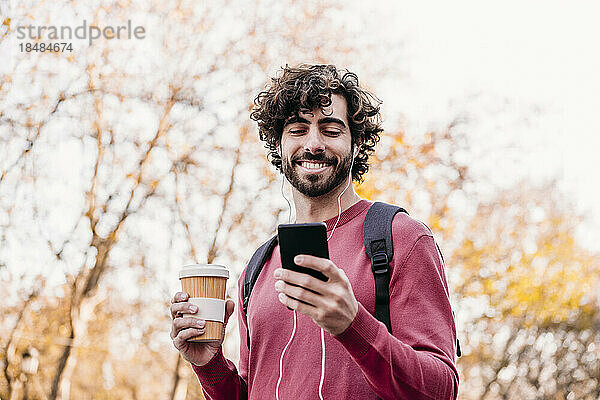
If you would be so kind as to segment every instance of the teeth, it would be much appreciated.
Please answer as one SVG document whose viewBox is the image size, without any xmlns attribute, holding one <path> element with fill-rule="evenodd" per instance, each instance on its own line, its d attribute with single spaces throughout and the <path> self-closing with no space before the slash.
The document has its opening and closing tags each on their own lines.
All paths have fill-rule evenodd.
<svg viewBox="0 0 600 400">
<path fill-rule="evenodd" d="M 327 166 L 327 164 L 322 163 L 304 162 L 299 163 L 305 168 L 310 169 L 318 169 L 323 168 Z"/>
</svg>

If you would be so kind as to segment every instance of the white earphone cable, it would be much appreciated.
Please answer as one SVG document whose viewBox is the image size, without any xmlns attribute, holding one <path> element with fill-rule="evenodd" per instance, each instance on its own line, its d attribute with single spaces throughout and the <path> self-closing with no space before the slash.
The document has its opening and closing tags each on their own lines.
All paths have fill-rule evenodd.
<svg viewBox="0 0 600 400">
<path fill-rule="evenodd" d="M 324 380 L 325 372 L 325 347 L 324 330 L 325 329 L 321 328 L 321 345 L 322 349 L 321 366 L 321 375 L 319 385 L 319 396 L 320 400 L 324 400 L 323 398 L 322 389 Z"/>
<path fill-rule="evenodd" d="M 291 343 L 294 337 L 297 325 L 297 317 L 296 310 L 293 310 L 294 322 L 292 333 L 288 342 L 284 348 L 281 355 L 279 365 L 279 375 L 276 390 L 276 400 L 279 400 L 279 387 L 282 379 L 283 361 L 284 354 Z M 325 345 L 324 330 L 322 327 L 320 331 L 321 339 L 321 373 L 319 385 L 319 399 L 323 400 L 322 387 L 323 387 L 325 372 Z M 330 234 L 327 239 L 327 243 L 331 239 L 339 221 L 341 216 L 341 197 L 349 187 L 352 179 L 352 170 L 355 157 L 353 153 L 349 174 L 348 181 L 343 191 L 339 194 L 337 199 L 338 205 L 338 214 L 337 219 Z M 291 222 L 291 203 L 284 194 L 283 188 L 285 177 L 282 181 L 281 191 L 282 195 L 287 202 L 289 207 L 288 222 Z"/>
<path fill-rule="evenodd" d="M 319 396 L 320 400 L 323 400 L 322 389 L 325 373 L 325 349 L 324 330 L 325 329 L 321 328 L 321 344 L 322 348 L 321 367 L 321 374 L 319 386 Z M 340 194 L 337 199 L 338 203 L 338 216 L 331 233 L 327 239 L 328 242 L 333 235 L 341 216 L 341 197 L 349 187 L 352 179 L 352 171 L 354 159 L 354 155 L 353 155 L 347 184 L 343 191 Z"/>
<path fill-rule="evenodd" d="M 333 235 L 341 216 L 341 197 L 349 187 L 351 180 L 354 157 L 352 157 L 352 160 L 349 175 L 348 182 L 346 186 L 342 192 L 340 194 L 337 199 L 338 205 L 338 216 L 331 233 L 327 239 L 328 242 Z"/>
<path fill-rule="evenodd" d="M 290 202 L 286 196 L 285 197 L 284 190 L 285 177 L 282 173 L 282 177 L 281 192 L 282 196 L 286 201 L 288 205 L 288 223 L 291 223 L 291 219 L 292 207 Z"/>
<path fill-rule="evenodd" d="M 297 319 L 296 310 L 293 311 L 294 320 L 294 324 L 293 328 L 292 333 L 289 340 L 283 350 L 280 358 L 279 367 L 279 374 L 278 381 L 276 387 L 276 399 L 279 400 L 279 394 L 278 392 L 280 384 L 282 379 L 283 363 L 283 358 L 285 353 L 287 349 L 291 343 L 294 337 L 297 325 Z"/>
<path fill-rule="evenodd" d="M 289 346 L 294 338 L 297 325 L 297 315 L 295 310 L 293 310 L 294 322 L 293 329 L 289 340 L 288 341 L 281 354 L 279 362 L 279 375 L 276 387 L 276 400 L 279 400 L 279 386 L 280 386 L 283 374 L 283 359 L 286 351 Z M 292 209 L 291 204 L 287 197 L 285 196 L 284 189 L 285 176 L 282 173 L 281 193 L 288 205 L 288 223 L 291 223 L 291 217 Z"/>
</svg>

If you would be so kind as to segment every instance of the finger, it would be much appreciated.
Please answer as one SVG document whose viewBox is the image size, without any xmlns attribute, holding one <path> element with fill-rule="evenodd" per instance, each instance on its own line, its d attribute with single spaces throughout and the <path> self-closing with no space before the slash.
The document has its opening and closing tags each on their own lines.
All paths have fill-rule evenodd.
<svg viewBox="0 0 600 400">
<path fill-rule="evenodd" d="M 295 256 L 294 261 L 295 264 L 317 270 L 321 272 L 328 277 L 333 277 L 339 268 L 330 260 L 325 258 L 317 257 L 310 255 L 303 254 Z"/>
<path fill-rule="evenodd" d="M 274 275 L 276 279 L 282 280 L 290 284 L 301 286 L 306 289 L 308 289 L 317 293 L 324 294 L 327 288 L 327 284 L 319 279 L 307 274 L 281 268 L 275 269 Z"/>
<path fill-rule="evenodd" d="M 173 319 L 172 328 L 173 326 L 172 332 L 173 332 L 172 336 L 175 337 L 183 330 L 191 328 L 202 329 L 204 328 L 206 324 L 205 320 L 192 317 L 184 317 L 180 318 Z"/>
<path fill-rule="evenodd" d="M 180 317 L 173 319 L 171 326 L 171 330 L 170 335 L 173 340 L 177 336 L 181 330 L 191 328 L 196 328 L 200 329 L 205 327 L 205 321 L 201 320 L 197 318 L 189 317 Z"/>
<path fill-rule="evenodd" d="M 226 302 L 226 306 L 224 324 L 226 325 L 230 316 L 232 315 L 235 307 L 235 303 L 231 300 L 227 300 Z"/>
<path fill-rule="evenodd" d="M 171 315 L 172 319 L 178 318 L 178 314 L 185 313 L 195 314 L 198 310 L 197 306 L 188 302 L 181 302 L 179 303 L 175 303 L 170 306 Z"/>
<path fill-rule="evenodd" d="M 314 320 L 317 313 L 318 309 L 312 305 L 304 303 L 298 300 L 288 296 L 283 293 L 278 293 L 278 300 L 284 305 L 291 309 L 302 313 L 306 315 Z"/>
<path fill-rule="evenodd" d="M 172 303 L 183 302 L 188 300 L 189 296 L 187 293 L 183 292 L 177 292 L 172 300 Z"/>
<path fill-rule="evenodd" d="M 283 293 L 287 296 L 295 299 L 307 304 L 317 307 L 322 303 L 322 295 L 313 292 L 302 287 L 288 284 L 281 280 L 280 280 L 275 283 L 275 288 L 278 292 Z"/>
<path fill-rule="evenodd" d="M 179 349 L 184 342 L 193 337 L 198 336 L 204 334 L 205 330 L 204 328 L 189 328 L 181 331 L 178 334 L 173 340 L 175 347 Z"/>
</svg>

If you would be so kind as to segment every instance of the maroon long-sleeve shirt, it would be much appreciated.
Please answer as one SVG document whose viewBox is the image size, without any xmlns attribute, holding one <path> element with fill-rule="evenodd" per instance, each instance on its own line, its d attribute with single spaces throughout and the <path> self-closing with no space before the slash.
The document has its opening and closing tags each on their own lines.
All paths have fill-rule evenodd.
<svg viewBox="0 0 600 400">
<path fill-rule="evenodd" d="M 360 308 L 351 326 L 338 337 L 325 333 L 325 374 L 322 394 L 325 399 L 457 399 L 458 377 L 454 359 L 456 334 L 449 298 L 443 263 L 437 250 L 431 231 L 423 224 L 402 213 L 396 214 L 392 226 L 394 249 L 390 287 L 390 313 L 392 333 L 372 315 L 375 307 L 375 284 L 370 262 L 364 248 L 362 230 L 365 216 L 371 202 L 362 200 L 343 212 L 329 244 L 330 259 L 348 276 Z M 208 399 L 274 399 L 279 372 L 279 359 L 293 329 L 293 313 L 278 301 L 273 271 L 281 265 L 279 248 L 276 247 L 255 284 L 246 315 L 239 309 L 240 348 L 239 375 L 234 364 L 219 353 L 204 367 L 193 366 Z M 279 392 L 279 399 L 317 399 L 321 368 L 321 351 L 320 328 L 307 316 L 297 312 L 298 319 L 295 336 L 286 353 L 283 362 L 283 377 Z M 246 329 L 248 325 L 251 337 L 250 352 L 246 346 Z M 239 285 L 240 296 L 237 304 L 242 304 L 243 273 Z M 329 232 L 333 227 L 336 218 L 325 221 Z"/>
</svg>

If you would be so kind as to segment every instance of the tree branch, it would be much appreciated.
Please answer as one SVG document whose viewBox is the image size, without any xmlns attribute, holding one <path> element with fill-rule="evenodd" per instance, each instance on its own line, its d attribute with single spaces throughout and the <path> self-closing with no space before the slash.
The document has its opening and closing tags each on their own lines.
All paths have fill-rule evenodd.
<svg viewBox="0 0 600 400">
<path fill-rule="evenodd" d="M 8 372 L 10 361 L 16 348 L 15 339 L 17 336 L 18 329 L 22 320 L 23 319 L 28 308 L 32 301 L 36 299 L 40 292 L 41 288 L 35 288 L 28 296 L 20 309 L 15 323 L 8 337 L 8 341 L 5 347 L 4 351 L 6 360 L 4 365 L 3 372 L 5 378 L 7 382 L 8 388 L 8 397 L 10 398 L 12 390 L 12 381 L 10 377 Z"/>
<path fill-rule="evenodd" d="M 27 138 L 27 145 L 16 158 L 11 165 L 8 166 L 0 175 L 0 185 L 11 170 L 15 167 L 23 160 L 28 153 L 30 153 L 41 134 L 41 129 L 57 111 L 61 103 L 62 103 L 66 100 L 74 98 L 82 94 L 88 92 L 86 91 L 64 97 L 64 93 L 60 94 L 57 101 L 44 120 L 35 125 L 29 122 L 22 124 L 10 118 L 5 117 L 4 113 L 0 113 L 0 122 L 8 122 L 12 125 L 17 124 L 27 128 L 35 128 L 35 134 L 31 137 Z"/>
<path fill-rule="evenodd" d="M 231 171 L 228 189 L 223 196 L 222 206 L 215 231 L 213 236 L 213 240 L 209 248 L 207 255 L 207 263 L 212 263 L 217 254 L 217 237 L 222 227 L 224 215 L 225 215 L 234 186 L 237 168 L 239 166 L 241 157 L 241 150 L 242 148 L 248 133 L 248 126 L 241 127 L 240 143 L 236 150 L 234 162 Z"/>
<path fill-rule="evenodd" d="M 176 170 L 176 167 L 171 170 L 174 174 L 175 180 L 175 206 L 177 209 L 179 220 L 183 226 L 190 249 L 191 254 L 194 261 L 198 262 L 197 252 L 196 251 L 192 238 L 189 225 L 185 220 L 181 203 L 179 197 L 179 174 Z"/>
</svg>

